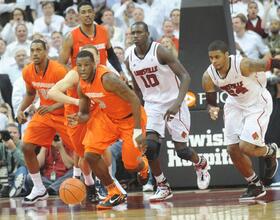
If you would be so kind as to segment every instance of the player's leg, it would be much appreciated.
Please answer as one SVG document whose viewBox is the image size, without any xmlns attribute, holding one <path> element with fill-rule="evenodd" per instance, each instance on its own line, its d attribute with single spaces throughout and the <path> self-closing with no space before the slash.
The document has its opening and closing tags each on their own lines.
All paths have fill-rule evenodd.
<svg viewBox="0 0 280 220">
<path fill-rule="evenodd" d="M 48 198 L 48 194 L 46 189 L 42 181 L 41 175 L 39 169 L 39 165 L 35 151 L 36 146 L 41 146 L 50 147 L 54 137 L 55 131 L 52 126 L 52 121 L 49 113 L 43 116 L 36 113 L 33 117 L 25 131 L 23 139 L 22 149 L 24 156 L 26 165 L 29 171 L 29 173 L 34 185 L 32 189 L 30 194 L 24 198 L 23 203 L 28 204 L 32 204 L 39 200 L 44 200 Z"/>
<path fill-rule="evenodd" d="M 180 110 L 173 118 L 173 119 L 167 122 L 167 127 L 173 141 L 177 155 L 179 158 L 193 162 L 194 166 L 197 176 L 197 184 L 199 189 L 205 189 L 209 187 L 211 177 L 208 171 L 210 169 L 209 165 L 207 161 L 203 156 L 199 156 L 195 150 L 187 146 L 190 124 L 190 114 L 186 104 L 181 106 Z"/>
</svg>

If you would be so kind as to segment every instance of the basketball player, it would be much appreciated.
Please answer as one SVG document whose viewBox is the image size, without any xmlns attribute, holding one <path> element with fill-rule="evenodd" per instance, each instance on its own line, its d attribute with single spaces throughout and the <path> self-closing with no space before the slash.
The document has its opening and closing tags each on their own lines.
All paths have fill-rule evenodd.
<svg viewBox="0 0 280 220">
<path fill-rule="evenodd" d="M 131 28 L 134 44 L 127 50 L 130 51 L 126 61 L 127 67 L 133 77 L 134 87 L 137 92 L 139 97 L 142 97 L 145 104 L 144 108 L 147 113 L 148 120 L 147 125 L 147 146 L 146 155 L 149 161 L 150 166 L 157 183 L 157 190 L 155 194 L 150 197 L 150 201 L 158 201 L 165 200 L 172 197 L 172 193 L 169 185 L 161 169 L 159 159 L 161 141 L 165 135 L 165 127 L 167 127 L 174 143 L 177 154 L 181 159 L 192 161 L 195 165 L 198 187 L 205 190 L 208 186 L 210 181 L 210 175 L 208 172 L 208 164 L 205 158 L 199 155 L 191 148 L 186 146 L 190 124 L 190 114 L 187 105 L 184 100 L 186 94 L 190 83 L 190 77 L 188 73 L 178 60 L 172 54 L 162 47 L 159 43 L 150 41 L 148 27 L 144 22 L 135 22 Z"/>
<path fill-rule="evenodd" d="M 81 2 L 78 6 L 78 11 L 81 25 L 70 32 L 63 43 L 62 48 L 60 54 L 59 61 L 64 64 L 68 63 L 69 58 L 71 58 L 71 63 L 72 67 L 76 66 L 76 57 L 82 46 L 90 44 L 95 46 L 99 50 L 100 58 L 100 63 L 106 66 L 107 56 L 110 63 L 120 75 L 122 79 L 126 79 L 120 64 L 116 55 L 112 47 L 107 31 L 103 26 L 99 25 L 94 22 L 95 14 L 94 9 L 90 2 Z"/>
<path fill-rule="evenodd" d="M 131 172 L 138 172 L 139 179 L 143 182 L 147 182 L 149 175 L 149 170 L 147 158 L 143 156 L 141 152 L 137 147 L 135 140 L 142 137 L 142 141 L 138 140 L 141 145 L 145 144 L 142 135 L 142 129 L 145 122 L 145 113 L 141 111 L 141 107 L 140 102 L 135 93 L 115 74 L 109 71 L 107 67 L 102 65 L 95 66 L 94 58 L 90 52 L 86 51 L 80 51 L 77 57 L 77 68 L 80 78 L 79 86 L 78 90 L 80 98 L 78 119 L 80 123 L 88 121 L 88 129 L 83 142 L 85 149 L 85 158 L 89 163 L 96 176 L 99 177 L 108 190 L 108 197 L 97 206 L 98 209 L 109 209 L 125 201 L 125 197 L 116 186 L 108 172 L 108 169 L 101 156 L 108 147 L 118 139 L 123 139 L 122 152 L 122 159 L 124 163 L 124 167 Z M 90 116 L 90 111 L 89 106 L 91 102 L 96 103 L 100 111 Z"/>
<path fill-rule="evenodd" d="M 266 88 L 266 76 L 264 71 L 280 67 L 280 61 L 273 59 L 268 61 L 264 60 L 254 60 L 235 55 L 229 55 L 228 48 L 224 42 L 219 40 L 211 43 L 208 48 L 208 53 L 211 64 L 207 69 L 203 76 L 202 83 L 206 94 L 206 98 L 210 115 L 213 120 L 217 120 L 220 108 L 217 106 L 216 97 L 216 86 L 227 92 L 228 96 L 224 107 L 225 137 L 229 154 L 235 166 L 248 183 L 248 188 L 240 198 L 240 200 L 245 200 L 258 198 L 265 195 L 266 192 L 259 178 L 254 171 L 250 157 L 266 157 L 265 177 L 271 179 L 275 174 L 277 170 L 278 164 L 276 157 L 278 146 L 275 144 L 265 144 L 264 140 L 272 108 L 272 99 L 270 94 Z"/>
<path fill-rule="evenodd" d="M 40 106 L 37 111 L 33 116 L 26 129 L 24 134 L 22 148 L 24 154 L 25 162 L 34 185 L 30 194 L 24 198 L 23 203 L 32 204 L 39 200 L 43 200 L 48 198 L 48 192 L 43 184 L 39 170 L 39 164 L 35 153 L 35 149 L 37 146 L 50 147 L 56 133 L 59 133 L 65 145 L 72 148 L 72 144 L 67 134 L 66 128 L 64 124 L 64 111 L 63 104 L 54 102 L 53 100 L 48 99 L 47 94 L 48 90 L 57 82 L 66 76 L 67 71 L 63 65 L 55 61 L 48 59 L 48 54 L 45 42 L 38 39 L 31 42 L 30 52 L 33 62 L 26 66 L 23 70 L 23 76 L 26 86 L 26 94 L 20 105 L 17 115 L 17 119 L 20 124 L 25 123 L 27 119 L 24 113 L 25 110 L 32 104 L 37 92 L 38 92 L 40 100 Z"/>
<path fill-rule="evenodd" d="M 96 199 L 94 196 L 95 192 L 94 183 L 92 176 L 90 167 L 86 160 L 84 160 L 84 147 L 82 143 L 84 136 L 86 132 L 86 123 L 73 125 L 71 123 L 72 119 L 76 116 L 79 110 L 79 101 L 77 92 L 77 88 L 79 80 L 79 75 L 77 71 L 77 67 L 72 68 L 64 78 L 58 82 L 50 89 L 48 93 L 48 97 L 53 100 L 65 104 L 65 115 L 68 119 L 67 126 L 67 131 L 74 147 L 76 152 L 80 158 L 79 163 L 79 167 L 81 168 L 89 194 L 89 200 L 96 203 Z M 81 48 L 92 53 L 97 64 L 99 64 L 99 53 L 95 46 L 91 45 L 86 45 Z M 118 182 L 116 179 L 116 184 L 123 194 L 126 194 L 126 192 Z M 100 192 L 97 191 L 99 199 L 104 199 Z"/>
</svg>

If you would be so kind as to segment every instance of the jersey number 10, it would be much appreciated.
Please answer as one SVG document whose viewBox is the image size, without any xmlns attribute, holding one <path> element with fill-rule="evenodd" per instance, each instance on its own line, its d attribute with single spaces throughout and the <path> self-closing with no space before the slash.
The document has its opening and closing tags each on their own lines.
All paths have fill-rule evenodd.
<svg viewBox="0 0 280 220">
<path fill-rule="evenodd" d="M 151 75 L 140 76 L 143 81 L 144 84 L 146 88 L 154 87 L 160 84 L 159 83 L 159 82 L 156 75 L 154 74 L 149 74 Z"/>
</svg>

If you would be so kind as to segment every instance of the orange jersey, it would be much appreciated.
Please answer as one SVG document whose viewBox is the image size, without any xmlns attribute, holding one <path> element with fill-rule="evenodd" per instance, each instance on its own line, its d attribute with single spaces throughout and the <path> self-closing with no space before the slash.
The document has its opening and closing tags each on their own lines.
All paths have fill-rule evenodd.
<svg viewBox="0 0 280 220">
<path fill-rule="evenodd" d="M 62 79 L 66 75 L 67 71 L 65 67 L 61 64 L 56 61 L 50 60 L 48 60 L 48 63 L 45 72 L 41 72 L 37 73 L 35 69 L 35 65 L 32 63 L 28 65 L 23 69 L 22 74 L 27 87 L 31 89 L 35 89 L 38 93 L 40 98 L 40 105 L 45 105 L 49 106 L 55 104 L 56 102 L 48 98 L 47 94 L 50 88 L 55 85 L 55 83 Z M 50 113 L 57 115 L 62 115 L 64 114 L 64 110 L 65 109 L 61 108 Z"/>
<path fill-rule="evenodd" d="M 90 37 L 85 34 L 81 29 L 80 27 L 75 28 L 71 33 L 72 33 L 73 41 L 73 48 L 71 57 L 71 61 L 72 67 L 76 66 L 76 59 L 77 55 L 82 47 L 88 44 L 91 44 L 95 46 L 98 50 L 100 54 L 100 64 L 106 65 L 107 57 L 107 50 L 106 50 L 109 39 L 107 31 L 103 26 L 95 24 L 95 35 L 94 37 Z"/>
<path fill-rule="evenodd" d="M 105 112 L 110 119 L 122 119 L 132 114 L 132 109 L 130 104 L 126 101 L 125 101 L 118 96 L 113 93 L 106 91 L 103 86 L 102 81 L 102 76 L 110 71 L 108 69 L 106 66 L 102 65 L 97 65 L 95 76 L 93 82 L 89 83 L 81 79 L 80 80 L 80 87 L 83 94 L 90 98 L 92 102 L 96 103 L 103 112 Z"/>
</svg>

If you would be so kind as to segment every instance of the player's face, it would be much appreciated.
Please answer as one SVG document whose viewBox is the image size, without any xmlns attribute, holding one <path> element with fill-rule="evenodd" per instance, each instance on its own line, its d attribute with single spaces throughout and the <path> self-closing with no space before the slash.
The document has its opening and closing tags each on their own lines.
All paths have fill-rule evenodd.
<svg viewBox="0 0 280 220">
<path fill-rule="evenodd" d="M 44 49 L 43 45 L 40 43 L 33 43 L 32 42 L 30 51 L 32 62 L 33 60 L 34 64 L 38 64 L 37 65 L 43 62 L 47 57 L 47 53 L 46 49 Z"/>
<path fill-rule="evenodd" d="M 84 57 L 80 58 L 77 58 L 76 65 L 77 63 L 77 71 L 82 80 L 89 81 L 92 77 L 92 76 L 94 73 L 95 62 L 94 62 L 89 58 L 91 57 Z"/>
<path fill-rule="evenodd" d="M 228 58 L 227 53 L 223 53 L 223 52 L 219 50 L 214 50 L 216 51 L 209 51 L 209 53 L 208 53 L 210 61 L 213 65 L 215 69 L 219 71 L 220 70 L 225 66 L 227 58 Z"/>
<path fill-rule="evenodd" d="M 148 39 L 149 34 L 145 30 L 143 26 L 141 25 L 133 25 L 131 29 L 131 33 L 133 41 L 133 42 L 136 46 L 140 45 L 139 46 L 146 43 Z"/>
<path fill-rule="evenodd" d="M 81 7 L 79 11 L 79 15 L 81 23 L 88 26 L 92 25 L 94 21 L 95 15 L 94 9 L 90 6 L 89 5 L 85 5 Z"/>
</svg>

